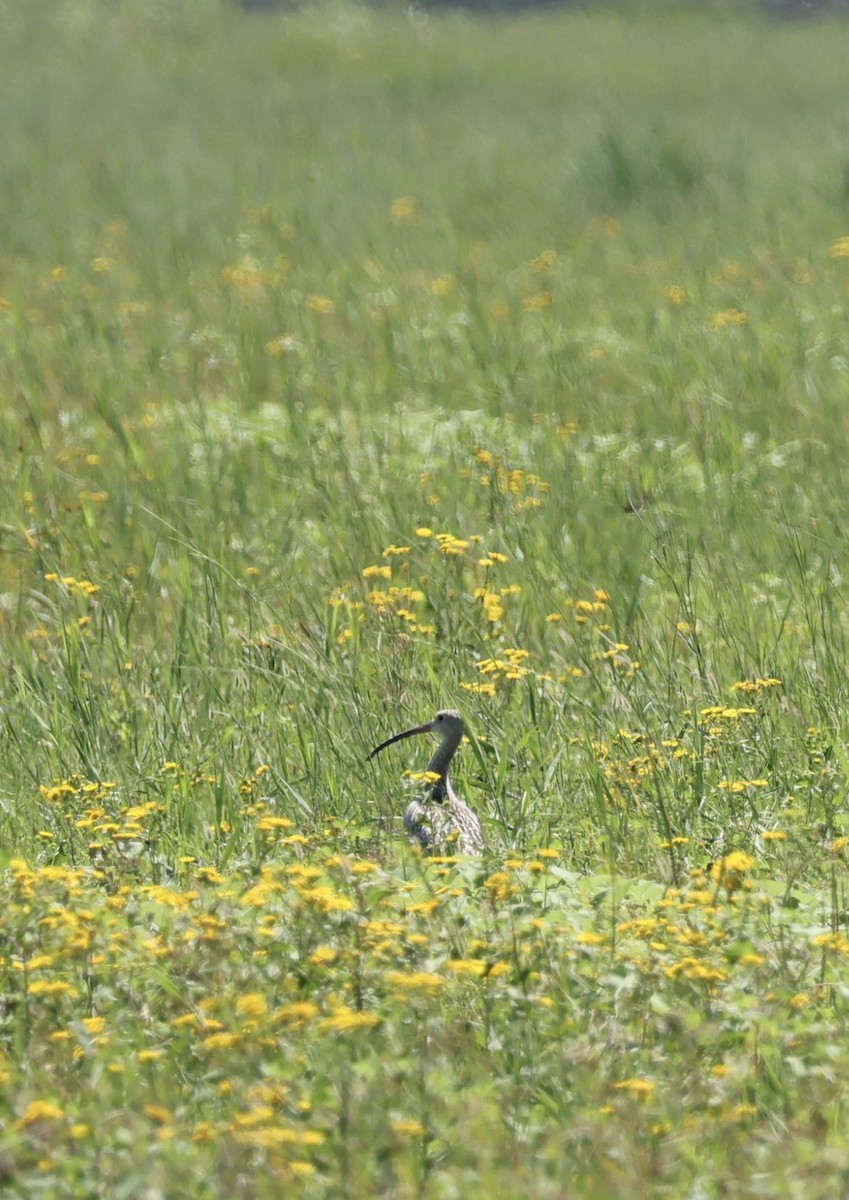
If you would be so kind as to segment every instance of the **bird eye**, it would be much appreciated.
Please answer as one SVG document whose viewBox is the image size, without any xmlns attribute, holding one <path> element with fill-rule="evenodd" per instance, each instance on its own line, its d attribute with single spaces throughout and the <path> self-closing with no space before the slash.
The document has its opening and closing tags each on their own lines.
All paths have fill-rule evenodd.
<svg viewBox="0 0 849 1200">
<path fill-rule="evenodd" d="M 440 722 L 443 720 L 443 716 L 442 714 L 438 714 L 436 719 Z"/>
</svg>

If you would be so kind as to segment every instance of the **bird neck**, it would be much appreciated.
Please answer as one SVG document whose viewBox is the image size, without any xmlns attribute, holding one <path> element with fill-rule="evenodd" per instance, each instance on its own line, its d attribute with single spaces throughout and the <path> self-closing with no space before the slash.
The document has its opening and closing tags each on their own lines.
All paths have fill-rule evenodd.
<svg viewBox="0 0 849 1200">
<path fill-rule="evenodd" d="M 459 745 L 461 738 L 445 736 L 432 756 L 427 768 L 428 772 L 438 776 L 431 789 L 431 800 L 441 803 L 449 793 L 450 789 L 449 778 L 449 768 L 454 755 Z"/>
</svg>

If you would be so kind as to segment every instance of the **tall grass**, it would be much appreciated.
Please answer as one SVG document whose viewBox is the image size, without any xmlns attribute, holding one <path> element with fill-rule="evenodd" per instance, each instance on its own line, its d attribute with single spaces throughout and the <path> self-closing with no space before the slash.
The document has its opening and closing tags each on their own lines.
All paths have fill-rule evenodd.
<svg viewBox="0 0 849 1200">
<path fill-rule="evenodd" d="M 177 1170 L 199 1196 L 313 1194 L 604 1196 L 626 1184 L 647 1195 L 837 1195 L 843 1168 L 847 707 L 845 582 L 849 168 L 843 23 L 784 26 L 724 13 L 549 13 L 487 23 L 460 16 L 400 16 L 341 6 L 261 18 L 200 3 L 183 6 L 3 5 L 0 310 L 0 435 L 7 452 L 0 490 L 2 977 L 0 1171 L 11 1194 L 175 1194 Z M 457 786 L 484 816 L 492 853 L 482 864 L 417 859 L 402 840 L 403 768 L 423 765 L 415 744 L 368 765 L 367 750 L 388 733 L 449 704 L 462 708 L 471 736 L 456 765 Z"/>
</svg>

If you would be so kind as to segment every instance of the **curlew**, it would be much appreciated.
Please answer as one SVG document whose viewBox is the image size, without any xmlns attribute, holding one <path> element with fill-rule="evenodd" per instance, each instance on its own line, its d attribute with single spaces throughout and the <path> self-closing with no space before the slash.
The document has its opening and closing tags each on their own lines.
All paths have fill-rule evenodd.
<svg viewBox="0 0 849 1200">
<path fill-rule="evenodd" d="M 369 759 L 396 742 L 418 734 L 435 733 L 442 738 L 427 766 L 428 780 L 427 799 L 410 801 L 404 815 L 404 824 L 407 831 L 422 847 L 439 852 L 452 847 L 463 854 L 480 854 L 486 845 L 479 817 L 454 791 L 449 778 L 449 767 L 465 733 L 462 717 L 455 709 L 445 709 L 438 712 L 432 721 L 403 731 L 385 740 L 370 752 Z"/>
</svg>

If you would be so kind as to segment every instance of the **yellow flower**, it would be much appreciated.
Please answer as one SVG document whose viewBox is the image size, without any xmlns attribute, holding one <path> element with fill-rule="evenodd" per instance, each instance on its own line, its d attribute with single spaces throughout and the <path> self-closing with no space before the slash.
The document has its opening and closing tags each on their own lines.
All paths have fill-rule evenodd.
<svg viewBox="0 0 849 1200">
<path fill-rule="evenodd" d="M 230 1032 L 224 1031 L 211 1034 L 203 1039 L 200 1043 L 201 1048 L 211 1051 L 224 1050 L 229 1049 L 238 1044 L 242 1041 L 242 1034 L 235 1032 Z"/>
<path fill-rule="evenodd" d="M 53 957 L 50 955 L 43 954 L 34 956 L 25 962 L 20 964 L 21 969 L 25 969 L 31 972 L 53 965 Z M 18 967 L 17 962 L 13 966 Z"/>
<path fill-rule="evenodd" d="M 480 977 L 486 974 L 486 964 L 483 960 L 467 959 L 459 959 L 455 960 L 448 960 L 445 965 L 446 969 L 458 974 Z"/>
<path fill-rule="evenodd" d="M 320 1011 L 319 1006 L 309 1000 L 291 1003 L 275 1011 L 272 1019 L 277 1022 L 297 1027 L 301 1026 L 318 1015 Z"/>
<path fill-rule="evenodd" d="M 312 312 L 321 315 L 327 315 L 333 312 L 336 306 L 332 299 L 318 295 L 311 295 L 307 301 L 307 308 Z"/>
<path fill-rule="evenodd" d="M 238 998 L 235 1005 L 235 1010 L 238 1015 L 258 1019 L 266 1015 L 268 1008 L 266 998 L 260 993 L 249 993 Z"/>
<path fill-rule="evenodd" d="M 575 941 L 580 945 L 595 946 L 605 944 L 608 940 L 608 935 L 599 931 L 585 931 L 578 934 Z"/>
<path fill-rule="evenodd" d="M 432 294 L 438 296 L 444 296 L 452 292 L 456 286 L 456 279 L 452 274 L 447 274 L 436 278 L 431 282 L 430 289 Z"/>
<path fill-rule="evenodd" d="M 320 946 L 310 955 L 309 960 L 312 965 L 317 966 L 324 966 L 329 965 L 336 961 L 338 954 L 336 949 L 330 946 Z"/>
<path fill-rule="evenodd" d="M 15 1122 L 15 1127 L 20 1129 L 39 1121 L 51 1120 L 55 1121 L 60 1120 L 64 1117 L 64 1111 L 57 1105 L 48 1101 L 35 1100 L 29 1103 L 27 1107 L 21 1115 Z"/>
<path fill-rule="evenodd" d="M 61 980 L 37 980 L 29 983 L 27 991 L 32 997 L 41 995 L 54 997 L 65 995 L 72 997 L 76 997 L 78 993 L 76 988 L 71 984 Z"/>
<path fill-rule="evenodd" d="M 274 1114 L 273 1108 L 268 1105 L 260 1105 L 245 1112 L 239 1113 L 234 1118 L 233 1125 L 242 1128 L 251 1128 L 260 1125 L 266 1125 L 270 1123 Z"/>
<path fill-rule="evenodd" d="M 309 889 L 299 889 L 299 895 L 306 901 L 323 913 L 351 911 L 354 907 L 353 901 L 347 896 L 335 892 L 327 885 Z"/>
<path fill-rule="evenodd" d="M 722 1115 L 725 1120 L 730 1121 L 740 1120 L 757 1115 L 758 1110 L 755 1105 L 748 1103 L 740 1103 L 725 1111 Z"/>
<path fill-rule="evenodd" d="M 440 551 L 447 555 L 454 556 L 458 556 L 464 553 L 469 547 L 471 541 L 458 538 L 455 535 L 447 533 L 437 534 L 437 539 Z"/>
<path fill-rule="evenodd" d="M 157 885 L 150 885 L 144 889 L 151 899 L 168 908 L 178 911 L 186 911 L 198 897 L 195 891 L 180 892 L 165 886 Z M 114 826 L 110 831 L 114 831 Z"/>
<path fill-rule="evenodd" d="M 146 1104 L 143 1108 L 144 1113 L 154 1121 L 159 1124 L 167 1124 L 173 1122 L 173 1115 L 171 1111 L 163 1106 L 154 1104 Z"/>
<path fill-rule="evenodd" d="M 264 832 L 268 832 L 280 829 L 291 828 L 293 823 L 290 819 L 280 816 L 274 816 L 266 815 L 259 820 L 256 827 L 258 831 Z"/>
<path fill-rule="evenodd" d="M 720 867 L 726 871 L 731 871 L 748 872 L 755 864 L 755 860 L 752 856 L 740 851 L 736 851 L 730 853 L 722 859 L 720 863 L 715 865 Z"/>
<path fill-rule="evenodd" d="M 393 1122 L 392 1127 L 393 1131 L 399 1135 L 413 1137 L 420 1137 L 424 1135 L 424 1128 L 420 1122 L 416 1120 L 401 1120 Z"/>
<path fill-rule="evenodd" d="M 766 688 L 773 688 L 781 685 L 782 681 L 773 677 L 764 679 L 760 677 L 753 681 L 747 680 L 737 682 L 731 686 L 731 691 L 756 692 Z"/>
<path fill-rule="evenodd" d="M 264 872 L 264 877 L 242 895 L 240 902 L 243 906 L 263 908 L 272 896 L 283 891 L 282 885 Z"/>
<path fill-rule="evenodd" d="M 750 854 L 746 854 L 739 850 L 735 850 L 712 865 L 710 873 L 713 881 L 730 893 L 739 888 L 747 871 L 751 871 L 754 865 L 754 860 Z"/>
<path fill-rule="evenodd" d="M 381 1021 L 377 1015 L 356 1011 L 342 1006 L 332 1015 L 320 1021 L 317 1027 L 321 1032 L 346 1032 L 375 1026 Z"/>
<path fill-rule="evenodd" d="M 509 877 L 507 872 L 502 871 L 491 874 L 485 881 L 483 885 L 496 899 L 503 900 L 515 893 L 515 889 L 511 886 Z"/>
<path fill-rule="evenodd" d="M 552 293 L 546 289 L 538 292 L 525 298 L 523 304 L 523 308 L 526 313 L 539 313 L 550 307 L 552 303 Z"/>
<path fill-rule="evenodd" d="M 496 689 L 495 684 L 482 682 L 460 682 L 460 688 L 472 694 L 486 696 L 491 698 L 496 696 Z"/>
<path fill-rule="evenodd" d="M 265 346 L 265 350 L 268 355 L 275 357 L 297 350 L 299 346 L 297 339 L 291 334 L 281 334 L 267 342 Z"/>
<path fill-rule="evenodd" d="M 403 992 L 420 992 L 430 995 L 435 995 L 445 986 L 445 981 L 441 976 L 424 971 L 412 972 L 404 972 L 395 970 L 387 972 L 387 981 Z"/>
<path fill-rule="evenodd" d="M 718 311 L 713 314 L 710 320 L 710 327 L 713 329 L 719 329 L 731 325 L 741 326 L 747 323 L 747 318 L 746 314 L 739 310 L 731 307 L 730 309 Z"/>
<path fill-rule="evenodd" d="M 627 1091 L 633 1096 L 639 1098 L 647 1098 L 654 1091 L 655 1085 L 652 1081 L 641 1078 L 631 1078 L 617 1083 L 613 1085 L 615 1090 Z"/>
<path fill-rule="evenodd" d="M 320 1145 L 324 1140 L 324 1135 L 316 1131 L 302 1130 L 295 1130 L 283 1127 L 275 1126 L 263 1129 L 251 1129 L 235 1131 L 232 1135 L 235 1141 L 252 1147 L 273 1149 L 285 1145 Z"/>
<path fill-rule="evenodd" d="M 397 223 L 414 223 L 420 219 L 420 207 L 417 198 L 412 195 L 406 195 L 396 199 L 390 206 L 390 218 Z"/>
<path fill-rule="evenodd" d="M 547 272 L 554 268 L 557 262 L 557 255 L 556 251 L 550 249 L 540 253 L 531 262 L 531 267 L 534 272 L 539 273 Z"/>
<path fill-rule="evenodd" d="M 749 788 L 764 788 L 769 786 L 768 781 L 764 779 L 744 780 L 738 780 L 732 781 L 727 779 L 719 781 L 718 789 L 729 791 L 734 794 L 738 794 Z"/>
</svg>

